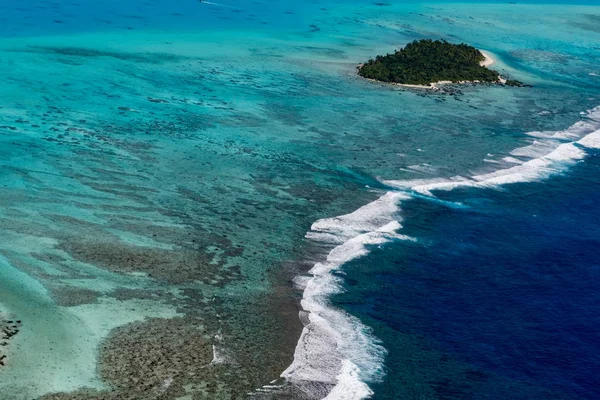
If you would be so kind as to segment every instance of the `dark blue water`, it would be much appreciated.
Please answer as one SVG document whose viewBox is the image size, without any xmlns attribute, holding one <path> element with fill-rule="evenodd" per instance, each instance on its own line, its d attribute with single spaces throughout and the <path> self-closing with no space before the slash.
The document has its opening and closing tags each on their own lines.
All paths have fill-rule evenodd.
<svg viewBox="0 0 600 400">
<path fill-rule="evenodd" d="M 564 175 L 543 182 L 505 186 L 502 191 L 469 189 L 442 194 L 445 199 L 464 203 L 469 206 L 463 209 L 453 209 L 424 200 L 413 200 L 404 206 L 405 228 L 402 232 L 418 239 L 417 243 L 396 243 L 373 251 L 370 256 L 347 266 L 347 292 L 335 299 L 341 306 L 370 325 L 389 351 L 386 364 L 387 377 L 374 387 L 377 399 L 411 398 L 472 399 L 600 399 L 600 181 L 600 157 L 593 155 Z"/>
</svg>

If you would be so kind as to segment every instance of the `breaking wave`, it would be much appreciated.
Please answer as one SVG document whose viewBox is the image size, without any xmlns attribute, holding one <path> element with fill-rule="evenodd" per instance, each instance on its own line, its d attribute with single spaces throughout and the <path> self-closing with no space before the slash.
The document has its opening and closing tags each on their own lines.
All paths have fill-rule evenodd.
<svg viewBox="0 0 600 400">
<path fill-rule="evenodd" d="M 493 163 L 505 168 L 469 177 L 457 176 L 450 179 L 440 179 L 397 181 L 382 181 L 392 189 L 372 203 L 368 204 L 349 214 L 315 221 L 306 237 L 320 244 L 330 246 L 331 250 L 324 261 L 316 263 L 306 276 L 297 277 L 296 281 L 304 290 L 301 317 L 305 325 L 295 351 L 293 363 L 281 375 L 287 382 L 312 392 L 310 398 L 324 398 L 328 400 L 357 400 L 370 397 L 373 393 L 368 384 L 382 378 L 386 351 L 368 327 L 357 318 L 332 306 L 330 299 L 333 295 L 342 291 L 342 280 L 336 272 L 346 263 L 368 254 L 371 246 L 380 245 L 396 240 L 414 240 L 398 233 L 401 229 L 400 204 L 416 195 L 435 198 L 435 191 L 447 191 L 462 187 L 496 187 L 507 184 L 537 181 L 562 172 L 586 157 L 588 149 L 600 149 L 600 106 L 582 114 L 580 121 L 564 131 L 550 132 L 531 132 L 532 141 L 530 145 L 516 149 L 503 159 Z"/>
</svg>

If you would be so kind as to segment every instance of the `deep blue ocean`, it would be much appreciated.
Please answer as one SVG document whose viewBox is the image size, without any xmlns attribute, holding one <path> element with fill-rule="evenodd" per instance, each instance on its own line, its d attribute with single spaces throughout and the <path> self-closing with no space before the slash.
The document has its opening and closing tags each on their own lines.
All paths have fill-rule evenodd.
<svg viewBox="0 0 600 400">
<path fill-rule="evenodd" d="M 455 190 L 438 196 L 466 207 L 451 207 L 425 199 L 411 200 L 404 205 L 404 233 L 417 238 L 416 242 L 400 241 L 374 249 L 370 255 L 345 267 L 346 294 L 336 296 L 336 303 L 367 323 L 387 349 L 387 379 L 374 387 L 376 399 L 417 398 L 465 399 L 597 399 L 600 395 L 600 207 L 600 156 L 593 154 L 566 173 L 543 182 L 508 185 L 500 189 L 482 189 Z"/>
</svg>

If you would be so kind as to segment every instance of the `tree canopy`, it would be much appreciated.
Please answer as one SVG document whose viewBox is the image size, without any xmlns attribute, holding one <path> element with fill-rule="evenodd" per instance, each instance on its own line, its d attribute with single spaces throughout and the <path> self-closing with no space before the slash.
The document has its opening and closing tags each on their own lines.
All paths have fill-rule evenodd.
<svg viewBox="0 0 600 400">
<path fill-rule="evenodd" d="M 479 50 L 466 44 L 452 44 L 442 40 L 425 39 L 412 42 L 402 49 L 396 51 L 392 54 L 380 55 L 359 67 L 358 74 L 363 77 L 391 83 L 424 85 L 442 81 L 458 82 L 463 81 L 499 82 L 499 73 L 480 64 L 486 58 Z"/>
</svg>

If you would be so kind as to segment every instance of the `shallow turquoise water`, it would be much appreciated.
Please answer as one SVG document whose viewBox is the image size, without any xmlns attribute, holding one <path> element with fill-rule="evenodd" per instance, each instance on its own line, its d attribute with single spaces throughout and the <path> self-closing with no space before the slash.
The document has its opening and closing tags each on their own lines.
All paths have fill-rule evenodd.
<svg viewBox="0 0 600 400">
<path fill-rule="evenodd" d="M 0 388 L 28 396 L 83 387 L 104 387 L 95 374 L 95 349 L 112 327 L 150 316 L 170 317 L 187 313 L 176 300 L 182 289 L 192 289 L 200 300 L 207 338 L 224 337 L 221 344 L 240 365 L 242 375 L 260 367 L 263 360 L 242 355 L 246 348 L 253 354 L 270 353 L 268 370 L 248 379 L 248 387 L 261 387 L 277 377 L 292 360 L 291 348 L 272 344 L 285 341 L 282 332 L 298 333 L 282 315 L 274 314 L 278 287 L 288 287 L 296 269 L 283 266 L 306 258 L 312 243 L 303 237 L 315 220 L 348 213 L 380 196 L 381 181 L 469 175 L 471 171 L 493 168 L 508 152 L 532 140 L 524 132 L 566 129 L 579 119 L 579 113 L 600 104 L 598 8 L 590 1 L 579 6 L 490 4 L 402 3 L 382 6 L 364 2 L 229 2 L 215 5 L 183 1 L 115 2 L 3 4 L 0 47 L 4 62 L 0 93 L 1 214 L 2 290 L 0 301 L 5 313 L 17 315 L 25 324 L 10 349 L 14 366 L 1 371 Z M 530 89 L 467 87 L 459 97 L 426 96 L 357 80 L 353 71 L 358 62 L 422 36 L 469 42 L 498 56 L 497 68 L 535 86 Z M 61 335 L 64 330 L 79 338 L 60 341 L 75 354 L 59 373 L 54 366 L 61 347 L 32 345 Z M 117 300 L 116 289 L 163 292 L 165 300 Z M 72 300 L 74 287 L 93 291 L 83 300 Z M 43 378 L 34 386 L 27 372 L 33 369 Z M 41 302 L 47 311 L 40 317 L 37 302 Z"/>
</svg>

